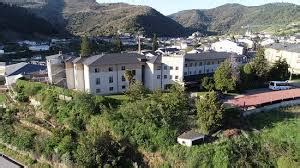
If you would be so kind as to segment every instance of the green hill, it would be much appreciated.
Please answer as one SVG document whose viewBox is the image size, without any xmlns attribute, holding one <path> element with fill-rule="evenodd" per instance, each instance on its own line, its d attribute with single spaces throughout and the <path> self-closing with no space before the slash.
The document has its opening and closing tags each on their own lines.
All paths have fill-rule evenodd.
<svg viewBox="0 0 300 168">
<path fill-rule="evenodd" d="M 163 15 L 152 8 L 145 6 L 136 6 L 123 3 L 116 3 L 110 4 L 106 3 L 102 4 L 96 2 L 96 0 L 57 0 L 53 1 L 47 0 L 15 0 L 11 1 L 1 0 L 0 1 L 21 6 L 22 7 L 28 8 L 34 13 L 41 17 L 46 19 L 62 31 L 66 30 L 72 34 L 79 35 L 86 33 L 92 35 L 109 35 L 116 34 L 118 31 L 135 33 L 139 30 L 150 36 L 154 33 L 160 36 L 177 36 L 185 34 L 186 30 L 184 27 L 175 21 Z"/>
<path fill-rule="evenodd" d="M 190 10 L 182 11 L 168 16 L 173 19 L 185 27 L 194 29 L 199 30 L 203 30 L 203 27 L 207 27 L 208 30 L 217 32 L 222 33 L 233 32 L 237 32 L 244 31 L 244 28 L 248 26 L 252 29 L 257 31 L 261 31 L 271 27 L 277 27 L 290 24 L 294 22 L 300 21 L 300 6 L 298 5 L 287 3 L 273 3 L 260 6 L 251 6 L 249 7 L 237 4 L 227 4 L 213 9 L 203 10 Z"/>
<path fill-rule="evenodd" d="M 9 38 L 4 36 L 8 36 L 12 34 L 17 34 L 21 36 L 48 35 L 56 33 L 56 31 L 52 25 L 48 22 L 45 20 L 41 18 L 36 16 L 27 10 L 27 9 L 15 6 L 0 3 L 0 33 L 1 37 L 6 39 Z"/>
</svg>

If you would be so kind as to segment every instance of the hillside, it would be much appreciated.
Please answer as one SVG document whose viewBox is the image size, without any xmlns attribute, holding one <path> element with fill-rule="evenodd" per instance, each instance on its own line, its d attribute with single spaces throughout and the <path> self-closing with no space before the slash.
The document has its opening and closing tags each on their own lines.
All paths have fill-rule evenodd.
<svg viewBox="0 0 300 168">
<path fill-rule="evenodd" d="M 72 34 L 79 35 L 86 33 L 93 35 L 109 35 L 116 34 L 118 31 L 135 33 L 138 30 L 144 31 L 146 35 L 152 36 L 153 32 L 160 36 L 176 36 L 184 34 L 186 29 L 175 21 L 163 15 L 152 8 L 145 6 L 135 6 L 122 3 L 106 4 L 100 4 L 93 0 L 58 0 L 54 1 L 46 0 L 15 0 L 11 1 L 5 0 L 0 0 L 0 1 L 28 8 L 33 12 L 39 16 L 46 19 L 62 31 L 66 30 Z"/>
<path fill-rule="evenodd" d="M 188 28 L 203 30 L 203 27 L 207 27 L 211 31 L 222 33 L 241 31 L 248 25 L 254 30 L 261 31 L 267 28 L 271 27 L 275 27 L 289 24 L 295 22 L 300 21 L 300 6 L 298 5 L 287 3 L 275 3 L 259 6 L 253 6 L 249 7 L 237 4 L 228 4 L 212 9 L 203 10 L 199 9 L 190 10 L 182 11 L 168 16 L 185 27 Z"/>
<path fill-rule="evenodd" d="M 9 38 L 5 36 L 9 36 L 12 34 L 16 34 L 19 36 L 23 36 L 23 35 L 27 36 L 42 35 L 48 35 L 56 33 L 55 29 L 54 28 L 50 23 L 43 19 L 34 15 L 26 9 L 1 3 L 0 4 L 0 30 L 1 40 Z"/>
</svg>

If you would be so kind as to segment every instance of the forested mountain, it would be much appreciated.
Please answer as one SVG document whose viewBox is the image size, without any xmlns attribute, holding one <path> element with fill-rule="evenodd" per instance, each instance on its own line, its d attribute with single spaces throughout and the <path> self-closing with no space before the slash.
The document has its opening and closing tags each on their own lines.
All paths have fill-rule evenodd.
<svg viewBox="0 0 300 168">
<path fill-rule="evenodd" d="M 203 27 L 207 27 L 211 31 L 215 31 L 220 33 L 224 32 L 236 31 L 240 31 L 248 25 L 253 29 L 258 30 L 265 30 L 266 28 L 278 26 L 278 27 L 286 25 L 290 23 L 300 21 L 300 6 L 298 5 L 287 3 L 273 3 L 260 6 L 253 6 L 249 7 L 237 4 L 227 4 L 213 9 L 203 10 L 196 10 L 198 9 L 182 11 L 168 16 L 173 19 L 185 27 L 194 29 L 199 30 L 203 30 Z"/>
<path fill-rule="evenodd" d="M 52 25 L 50 23 L 43 19 L 34 15 L 34 14 L 28 11 L 27 9 L 11 5 L 0 3 L 0 34 L 2 37 L 7 35 L 7 32 L 14 32 L 19 34 L 34 35 L 40 34 L 41 35 L 48 35 L 56 33 L 56 31 Z"/>
<path fill-rule="evenodd" d="M 187 30 L 185 28 L 175 21 L 163 15 L 152 8 L 144 6 L 135 6 L 122 3 L 106 4 L 100 4 L 96 2 L 96 0 L 27 0 L 15 0 L 11 1 L 5 0 L 0 0 L 7 3 L 19 5 L 28 8 L 37 15 L 46 19 L 61 30 L 66 30 L 72 34 L 79 35 L 86 33 L 93 35 L 111 35 L 117 33 L 118 31 L 129 32 L 137 32 L 137 30 L 143 31 L 147 35 L 151 35 L 155 33 L 160 36 L 176 36 L 184 34 Z"/>
<path fill-rule="evenodd" d="M 151 36 L 155 33 L 159 36 L 179 36 L 186 35 L 194 31 L 223 33 L 240 31 L 244 31 L 248 24 L 251 29 L 260 31 L 265 29 L 272 30 L 283 27 L 291 23 L 300 22 L 300 6 L 287 3 L 276 3 L 249 7 L 236 4 L 227 4 L 213 9 L 201 10 L 196 9 L 178 12 L 167 17 L 163 15 L 151 7 L 131 5 L 123 3 L 97 3 L 96 0 L 0 0 L 0 2 L 17 5 L 25 8 L 37 16 L 46 20 L 52 24 L 61 33 L 70 33 L 76 35 L 88 34 L 91 35 L 112 35 L 117 33 L 118 31 L 136 33 L 141 30 L 146 35 Z M 45 24 L 37 24 L 40 25 L 47 25 Z"/>
</svg>

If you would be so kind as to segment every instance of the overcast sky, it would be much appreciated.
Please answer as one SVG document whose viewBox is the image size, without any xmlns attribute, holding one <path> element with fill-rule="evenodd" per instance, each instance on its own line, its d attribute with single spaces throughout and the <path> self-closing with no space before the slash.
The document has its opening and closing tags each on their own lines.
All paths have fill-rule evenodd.
<svg viewBox="0 0 300 168">
<path fill-rule="evenodd" d="M 167 15 L 178 12 L 179 11 L 189 9 L 207 9 L 212 8 L 228 3 L 239 3 L 243 5 L 252 6 L 260 5 L 268 3 L 279 2 L 285 2 L 294 3 L 300 5 L 300 0 L 97 0 L 97 2 L 102 3 L 108 3 L 123 2 L 131 4 L 140 5 L 145 5 L 150 6 L 154 8 L 164 14 Z"/>
</svg>

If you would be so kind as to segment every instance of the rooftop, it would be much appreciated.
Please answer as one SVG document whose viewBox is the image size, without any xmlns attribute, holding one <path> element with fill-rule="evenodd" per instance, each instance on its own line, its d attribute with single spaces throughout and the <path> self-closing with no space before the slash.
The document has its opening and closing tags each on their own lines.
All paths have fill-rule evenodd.
<svg viewBox="0 0 300 168">
<path fill-rule="evenodd" d="M 178 138 L 183 139 L 193 139 L 204 138 L 205 136 L 206 135 L 197 132 L 193 130 L 186 132 L 180 135 Z"/>
<path fill-rule="evenodd" d="M 6 66 L 5 71 L 5 75 L 8 76 L 12 76 L 20 74 L 29 74 L 35 72 L 42 71 L 46 70 L 46 66 L 34 64 L 30 64 L 25 62 L 21 62 L 21 63 L 14 64 Z"/>
<path fill-rule="evenodd" d="M 232 57 L 230 56 L 239 57 L 244 57 L 244 55 L 238 55 L 234 53 L 222 52 L 201 52 L 203 53 L 190 54 L 186 54 L 185 58 L 187 62 L 188 61 L 196 61 L 203 60 L 220 59 L 226 59 Z"/>
<path fill-rule="evenodd" d="M 10 159 L 5 156 L 2 156 L 0 153 L 0 167 L 3 168 L 1 167 L 6 168 L 23 168 L 23 166 Z"/>
<path fill-rule="evenodd" d="M 300 53 L 300 44 L 296 44 L 284 43 L 275 43 L 271 44 L 267 46 L 266 47 L 266 48 L 270 48 L 278 50 L 283 50 L 287 51 L 292 52 Z"/>
<path fill-rule="evenodd" d="M 90 66 L 108 65 L 119 64 L 133 64 L 140 63 L 142 59 L 146 59 L 146 57 L 137 53 L 113 53 L 115 54 L 111 54 L 97 55 L 86 58 L 83 62 L 83 64 Z"/>
</svg>

